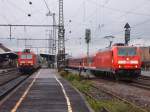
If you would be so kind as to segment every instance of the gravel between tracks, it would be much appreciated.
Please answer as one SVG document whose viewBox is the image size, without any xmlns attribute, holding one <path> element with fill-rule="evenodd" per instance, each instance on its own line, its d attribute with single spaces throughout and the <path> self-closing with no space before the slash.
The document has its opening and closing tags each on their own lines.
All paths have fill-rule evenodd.
<svg viewBox="0 0 150 112">
<path fill-rule="evenodd" d="M 16 71 L 10 71 L 12 72 L 0 73 L 0 86 L 1 86 L 9 81 L 14 79 L 20 76 L 22 74 Z"/>
<path fill-rule="evenodd" d="M 118 83 L 116 82 L 117 83 L 114 82 L 101 79 L 96 80 L 92 81 L 96 87 L 100 87 L 99 88 L 107 90 L 118 96 L 136 104 L 139 106 L 143 107 L 149 110 L 150 112 L 150 91 L 146 90 L 131 86 L 123 84 Z"/>
</svg>

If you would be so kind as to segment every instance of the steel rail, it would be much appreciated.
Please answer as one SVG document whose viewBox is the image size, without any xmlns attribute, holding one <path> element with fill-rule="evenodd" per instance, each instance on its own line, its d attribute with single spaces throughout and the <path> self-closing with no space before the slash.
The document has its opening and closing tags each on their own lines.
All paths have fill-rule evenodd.
<svg viewBox="0 0 150 112">
<path fill-rule="evenodd" d="M 125 99 L 120 97 L 121 96 L 116 95 L 110 91 L 103 88 L 104 89 L 99 89 L 101 88 L 94 86 L 96 85 L 91 85 L 91 86 L 99 91 L 102 91 L 107 94 L 125 103 L 137 108 L 143 111 L 144 112 L 148 112 L 148 111 L 144 109 L 139 106 L 135 105 L 134 103 L 130 102 L 129 101 Z"/>
<path fill-rule="evenodd" d="M 100 101 L 98 100 L 93 96 L 89 93 L 87 92 L 82 91 L 83 94 L 88 97 L 95 101 L 95 102 Z M 103 106 L 101 110 L 101 112 L 110 112 L 108 109 Z"/>
</svg>

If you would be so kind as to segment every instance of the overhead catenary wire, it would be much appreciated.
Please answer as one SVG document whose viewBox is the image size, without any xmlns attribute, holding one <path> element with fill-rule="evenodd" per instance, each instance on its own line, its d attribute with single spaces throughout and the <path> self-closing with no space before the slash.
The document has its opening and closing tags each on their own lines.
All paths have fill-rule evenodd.
<svg viewBox="0 0 150 112">
<path fill-rule="evenodd" d="M 116 18 L 117 21 L 115 22 L 118 22 L 118 18 L 120 20 L 119 18 L 129 15 L 131 13 L 128 13 L 128 12 L 139 9 L 141 7 L 146 4 L 145 3 L 144 1 L 143 3 L 138 6 L 133 8 L 129 10 L 124 14 Z M 110 27 L 110 24 L 115 24 L 111 22 L 112 23 L 108 23 L 104 24 L 105 28 L 108 24 Z M 142 6 L 142 4 L 143 4 L 143 5 Z"/>
<path fill-rule="evenodd" d="M 138 26 L 143 25 L 149 22 L 150 22 L 150 19 L 148 19 L 144 21 L 136 24 L 134 25 L 132 25 L 134 26 L 130 28 L 134 29 Z M 112 33 L 109 33 L 109 35 L 116 35 L 120 34 L 124 32 L 124 30 L 120 30 L 120 31 Z M 100 38 L 99 37 L 96 41 L 100 39 L 104 37 L 102 37 Z"/>
<path fill-rule="evenodd" d="M 2 15 L 1 16 L 6 22 L 7 23 L 11 23 L 12 21 L 12 17 L 11 20 L 7 17 L 6 12 L 2 11 Z M 0 4 L 1 5 L 3 6 L 0 8 L 5 9 L 5 8 L 9 9 L 9 8 L 5 3 L 7 2 L 3 1 L 4 2 Z M 15 21 L 16 19 L 16 17 L 12 14 L 11 13 L 11 18 L 12 16 Z M 10 5 L 9 3 L 8 5 Z M 1 0 L 1 2 L 2 2 L 2 1 Z"/>
<path fill-rule="evenodd" d="M 141 4 L 137 7 L 136 8 L 133 8 L 127 11 L 124 11 L 119 9 L 115 9 L 115 8 L 109 8 L 109 9 L 114 9 L 113 11 L 117 11 L 118 12 L 119 11 L 119 12 L 126 13 L 120 16 L 119 16 L 119 19 L 120 17 L 127 16 L 129 14 L 139 15 L 142 16 L 146 14 L 136 13 L 136 12 L 133 12 L 133 10 L 137 10 L 137 9 L 140 9 L 138 7 L 140 7 L 143 6 Z M 103 8 L 104 7 L 104 8 L 108 8 L 108 7 L 105 6 L 105 5 L 97 4 L 96 2 L 93 1 L 93 0 L 87 0 L 91 2 L 91 1 L 94 2 L 95 5 L 100 6 Z M 113 23 L 107 23 L 107 24 L 104 24 L 104 26 L 106 27 L 106 25 L 109 25 L 110 26 L 110 24 L 113 24 Z M 94 33 L 96 32 L 99 27 L 95 28 L 95 32 Z M 145 2 L 143 3 L 145 5 Z M 149 16 L 149 15 L 146 15 L 146 16 Z M 119 32 L 121 32 L 120 30 Z M 117 19 L 117 20 L 119 20 Z M 118 22 L 118 21 L 117 21 Z"/>
<path fill-rule="evenodd" d="M 143 14 L 139 14 L 139 13 L 134 13 L 130 11 L 123 11 L 123 13 L 133 13 L 133 14 L 137 14 L 137 15 L 143 15 Z M 115 35 L 121 34 L 122 32 L 124 32 L 124 30 L 119 31 L 117 33 L 111 33 Z M 147 20 L 141 23 L 139 23 L 137 25 L 134 25 L 134 26 L 141 25 L 146 22 L 147 23 L 149 20 Z M 119 12 L 122 12 L 122 10 L 119 10 Z M 149 15 L 146 15 L 146 16 L 149 16 Z M 145 15 L 145 14 L 144 14 Z M 93 16 L 92 16 L 93 17 Z"/>
<path fill-rule="evenodd" d="M 110 9 L 115 9 L 112 11 L 116 11 L 119 12 L 117 11 L 124 13 L 126 13 L 122 15 L 122 16 L 126 14 L 130 14 L 131 13 L 135 15 L 141 15 L 141 16 L 145 15 L 145 14 L 135 13 L 137 12 L 132 12 L 132 11 L 138 7 L 134 8 L 134 9 L 132 7 L 132 9 L 127 11 L 123 11 L 119 9 L 109 8 Z M 92 16 L 96 14 L 94 13 L 91 14 L 93 15 L 88 16 L 86 20 L 83 22 L 85 22 L 93 18 L 95 16 Z M 100 6 L 104 6 L 102 7 L 107 8 L 105 5 L 107 4 L 104 5 L 100 5 Z M 95 28 L 95 33 L 97 29 L 98 28 Z M 95 5 L 99 5 L 99 4 L 96 3 Z M 82 25 L 86 25 L 86 23 L 85 23 Z M 146 16 L 150 16 L 150 15 L 147 15 L 147 13 Z M 82 23 L 78 23 L 81 25 Z M 103 25 L 106 26 L 106 24 Z M 88 1 L 89 1 L 90 0 L 88 0 Z M 140 6 L 141 6 L 141 5 L 140 4 Z M 94 10 L 94 12 L 95 12 L 95 11 Z M 120 17 L 121 17 L 121 16 L 120 15 Z M 110 25 L 110 24 L 109 23 L 109 25 Z"/>
<path fill-rule="evenodd" d="M 32 15 L 30 14 L 27 12 L 26 11 L 26 10 L 21 7 L 17 5 L 13 2 L 9 0 L 6 0 L 6 1 L 8 4 L 9 5 L 21 12 L 21 13 L 29 16 L 30 15 Z M 11 23 L 18 21 L 16 22 L 20 21 L 23 21 L 24 17 L 25 16 L 21 17 L 23 18 L 16 19 Z M 33 17 L 31 18 L 38 22 L 37 20 L 38 19 Z M 15 17 L 12 13 L 13 18 L 15 18 Z M 9 8 L 8 6 L 7 8 Z M 33 15 L 33 13 L 31 14 Z"/>
<path fill-rule="evenodd" d="M 98 6 L 108 9 L 112 11 L 123 13 L 129 13 L 135 15 L 148 16 L 150 16 L 150 14 L 141 13 L 137 12 L 135 12 L 124 10 L 119 9 L 106 6 L 101 5 L 96 3 L 95 1 L 91 0 L 87 0 L 87 1 L 96 5 L 100 5 Z"/>
<path fill-rule="evenodd" d="M 47 0 L 43 0 L 45 4 L 46 7 L 51 14 L 51 11 L 46 1 Z"/>
<path fill-rule="evenodd" d="M 119 9 L 110 8 L 108 9 L 115 9 L 112 11 L 116 11 L 119 12 L 117 11 L 127 14 L 127 13 L 130 14 L 131 13 L 135 15 L 141 15 L 141 16 L 145 15 L 145 14 L 136 13 L 131 11 L 123 11 Z M 101 6 L 105 8 L 109 8 L 105 6 L 106 5 L 101 5 L 96 3 L 93 1 L 95 5 L 97 5 Z M 84 20 L 86 21 L 92 18 L 95 16 L 89 16 L 88 19 Z M 148 15 L 146 14 L 146 16 L 150 16 L 150 15 Z M 92 0 L 88 0 L 86 1 L 90 1 Z M 93 14 L 95 14 L 94 12 Z M 140 6 L 141 6 L 141 5 L 140 4 Z M 135 7 L 135 9 L 136 9 L 136 8 Z M 110 25 L 110 24 L 109 23 L 109 25 Z M 106 26 L 106 25 L 105 24 L 105 26 Z M 95 31 L 96 31 L 96 30 L 95 29 Z M 90 17 L 91 17 L 91 18 L 90 18 Z"/>
<path fill-rule="evenodd" d="M 15 8 L 19 10 L 18 11 L 22 12 L 26 14 L 28 14 L 26 11 L 14 3 L 9 0 L 7 0 L 8 3 Z"/>
</svg>

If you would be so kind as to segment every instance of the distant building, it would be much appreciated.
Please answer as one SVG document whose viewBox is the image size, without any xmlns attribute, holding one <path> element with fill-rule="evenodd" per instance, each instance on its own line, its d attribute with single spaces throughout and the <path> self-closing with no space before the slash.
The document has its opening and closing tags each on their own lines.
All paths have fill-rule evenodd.
<svg viewBox="0 0 150 112">
<path fill-rule="evenodd" d="M 13 52 L 8 48 L 1 43 L 0 44 L 0 68 L 7 68 L 12 67 L 16 67 L 17 63 L 17 60 L 16 60 L 18 56 L 17 55 L 15 52 Z"/>
</svg>

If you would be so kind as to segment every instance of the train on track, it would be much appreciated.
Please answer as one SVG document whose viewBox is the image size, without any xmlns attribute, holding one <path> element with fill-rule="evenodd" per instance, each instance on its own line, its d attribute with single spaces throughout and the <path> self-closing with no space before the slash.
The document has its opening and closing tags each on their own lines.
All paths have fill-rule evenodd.
<svg viewBox="0 0 150 112">
<path fill-rule="evenodd" d="M 31 73 L 39 68 L 40 68 L 40 60 L 39 56 L 38 56 L 33 52 L 30 51 L 30 49 L 26 49 L 22 52 L 18 52 L 18 68 L 20 72 L 25 73 Z"/>
<path fill-rule="evenodd" d="M 113 77 L 118 80 L 118 79 L 125 80 L 137 78 L 140 76 L 141 72 L 141 63 L 140 50 L 138 47 L 130 46 L 126 46 L 123 44 L 114 44 L 112 47 L 103 49 L 98 51 L 95 55 L 87 57 L 72 58 L 68 58 L 67 61 L 67 68 L 71 69 L 75 69 L 80 70 L 87 71 L 87 70 L 92 72 L 97 75 L 105 75 Z"/>
<path fill-rule="evenodd" d="M 139 54 L 141 54 L 142 68 L 144 70 L 150 70 L 150 47 L 139 47 L 141 51 L 141 53 Z"/>
</svg>

